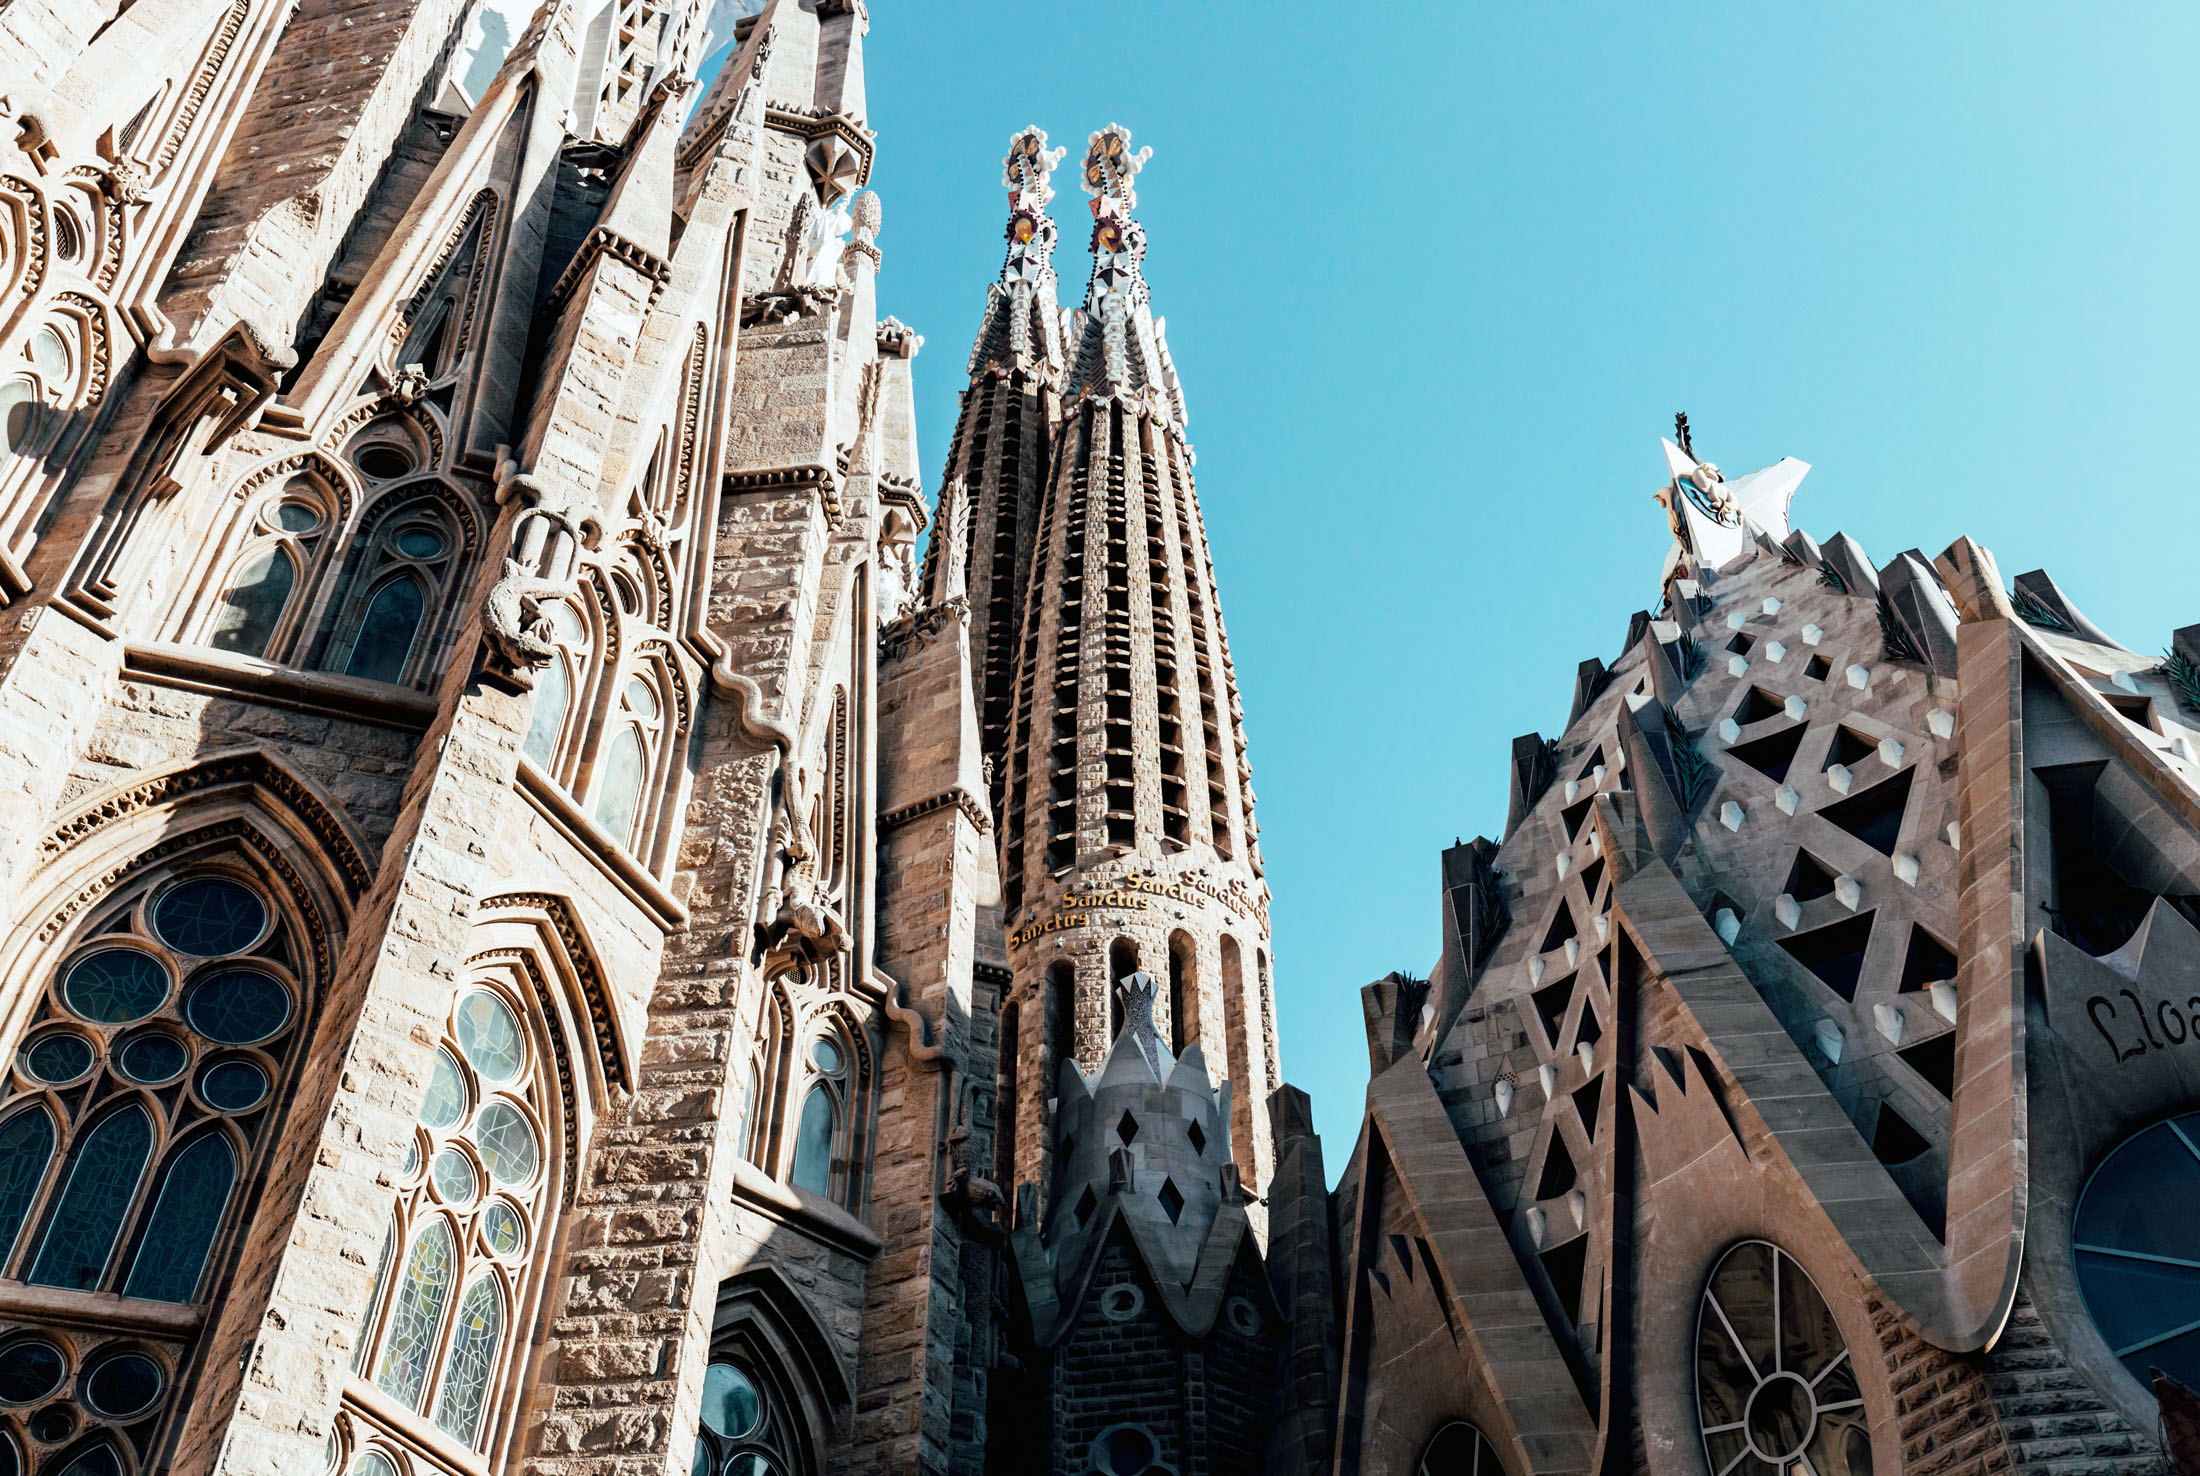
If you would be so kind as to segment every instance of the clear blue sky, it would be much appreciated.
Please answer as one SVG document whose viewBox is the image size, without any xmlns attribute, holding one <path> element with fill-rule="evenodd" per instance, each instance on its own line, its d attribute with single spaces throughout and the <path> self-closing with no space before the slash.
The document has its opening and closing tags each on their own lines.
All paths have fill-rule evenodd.
<svg viewBox="0 0 2200 1476">
<path fill-rule="evenodd" d="M 1510 739 L 1563 723 L 1578 661 L 1616 658 L 1630 612 L 1653 602 L 1667 534 L 1649 495 L 1663 473 L 1655 441 L 1686 408 L 1700 449 L 1734 473 L 1792 454 L 1814 464 L 1794 513 L 1820 539 L 1845 529 L 1878 561 L 1970 533 L 2014 574 L 2045 564 L 2089 615 L 2146 653 L 2200 615 L 2192 430 L 2200 393 L 2200 157 L 2189 65 L 2200 52 L 2200 10 L 2167 6 L 1708 4 L 973 3 L 873 0 L 867 76 L 885 218 L 880 303 L 928 337 L 917 367 L 927 477 L 936 478 L 1006 215 L 998 165 L 1012 131 L 1035 122 L 1078 156 L 1091 129 L 1119 120 L 1156 153 L 1139 181 L 1150 280 L 1187 388 L 1200 485 L 1246 708 L 1271 886 L 1285 1074 L 1313 1094 L 1332 1176 L 1354 1142 L 1368 1067 L 1356 990 L 1393 968 L 1426 972 L 1439 950 L 1438 850 L 1504 824 Z M 1085 198 L 1065 170 L 1057 203 L 1065 301 L 1087 278 Z"/>
</svg>

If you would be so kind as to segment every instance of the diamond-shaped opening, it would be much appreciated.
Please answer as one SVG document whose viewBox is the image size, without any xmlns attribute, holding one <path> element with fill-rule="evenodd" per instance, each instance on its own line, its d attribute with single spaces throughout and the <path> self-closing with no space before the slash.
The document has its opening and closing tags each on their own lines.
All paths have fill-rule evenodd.
<svg viewBox="0 0 2200 1476">
<path fill-rule="evenodd" d="M 1580 872 L 1580 880 L 1585 895 L 1593 901 L 1597 897 L 1605 866 L 1604 860 L 1600 857 L 1584 866 Z"/>
<path fill-rule="evenodd" d="M 1804 669 L 1806 677 L 1815 680 L 1823 680 L 1830 674 L 1831 666 L 1822 656 L 1814 655 L 1807 660 Z"/>
<path fill-rule="evenodd" d="M 1554 1132 L 1547 1152 L 1535 1197 L 1540 1200 L 1547 1200 L 1566 1193 L 1574 1187 L 1576 1182 L 1576 1168 L 1563 1139 Z"/>
<path fill-rule="evenodd" d="M 1899 1057 L 1943 1097 L 1951 1099 L 1955 1082 L 1955 1050 L 1956 1032 L 1951 1029 L 1934 1038 L 1898 1052 Z"/>
<path fill-rule="evenodd" d="M 1584 1234 L 1539 1256 L 1561 1308 L 1570 1323 L 1578 1324 L 1580 1317 L 1580 1304 L 1585 1274 L 1589 1236 Z"/>
<path fill-rule="evenodd" d="M 1570 907 L 1561 902 L 1539 951 L 1549 952 L 1562 947 L 1565 941 L 1576 936 L 1578 932 Z"/>
<path fill-rule="evenodd" d="M 1899 840 L 1914 770 L 1906 769 L 1893 778 L 1818 812 L 1824 818 L 1883 854 L 1892 855 Z"/>
<path fill-rule="evenodd" d="M 1064 1166 L 1070 1162 L 1075 1148 L 1076 1140 L 1074 1134 L 1066 1134 L 1062 1139 L 1058 1147 L 1057 1156 L 1057 1163 Z"/>
<path fill-rule="evenodd" d="M 1835 872 L 1805 851 L 1798 851 L 1787 880 L 1784 890 L 1799 902 L 1806 902 L 1831 894 L 1835 883 Z"/>
<path fill-rule="evenodd" d="M 1598 1123 L 1603 1076 L 1599 1074 L 1571 1095 L 1586 1135 L 1593 1141 Z"/>
<path fill-rule="evenodd" d="M 1789 772 L 1807 729 L 1801 723 L 1791 727 L 1727 748 L 1728 755 L 1750 765 L 1776 782 L 1783 781 Z"/>
<path fill-rule="evenodd" d="M 1874 913 L 1867 912 L 1831 925 L 1781 940 L 1781 946 L 1845 1001 L 1854 999 L 1869 941 Z"/>
<path fill-rule="evenodd" d="M 1126 1109 L 1116 1126 L 1116 1133 L 1125 1146 L 1134 1141 L 1139 1131 L 1139 1125 L 1131 1112 Z"/>
<path fill-rule="evenodd" d="M 1184 1197 L 1174 1184 L 1172 1179 L 1165 1179 L 1164 1183 L 1156 1196 L 1159 1203 L 1173 1224 L 1178 1222 L 1185 1205 Z"/>
<path fill-rule="evenodd" d="M 1931 1143 L 1888 1103 L 1882 1102 L 1875 1128 L 1872 1145 L 1874 1153 L 1880 1162 L 1891 1165 L 1907 1162 L 1929 1150 Z"/>
<path fill-rule="evenodd" d="M 1197 1155 L 1203 1155 L 1206 1144 L 1206 1135 L 1198 1123 L 1194 1120 L 1189 1126 L 1187 1135 Z"/>
<path fill-rule="evenodd" d="M 1732 715 L 1738 724 L 1745 726 L 1782 714 L 1785 710 L 1783 699 L 1768 693 L 1763 688 L 1752 685 L 1748 690 L 1745 697 Z"/>
<path fill-rule="evenodd" d="M 1566 1012 L 1571 1000 L 1576 976 L 1570 975 L 1533 993 L 1531 999 L 1546 1036 L 1553 1049 L 1557 1048 Z"/>
<path fill-rule="evenodd" d="M 1877 743 L 1844 726 L 1838 728 L 1822 766 L 1822 772 L 1838 764 L 1852 769 L 1877 751 Z"/>
<path fill-rule="evenodd" d="M 1958 960 L 1953 951 L 1919 925 L 1913 922 L 1899 989 L 1906 991 L 1924 990 L 1933 982 L 1954 980 L 1958 973 Z"/>
<path fill-rule="evenodd" d="M 1753 647 L 1755 643 L 1753 638 L 1745 632 L 1737 632 L 1727 644 L 1726 649 L 1733 653 L 1746 655 Z"/>
<path fill-rule="evenodd" d="M 1080 1228 L 1089 1222 L 1097 1206 L 1097 1198 L 1092 1187 L 1088 1184 L 1077 1202 L 1074 1212 L 1077 1224 Z"/>
<path fill-rule="evenodd" d="M 1593 804 L 1593 797 L 1585 797 L 1578 802 L 1562 809 L 1561 816 L 1565 831 L 1569 839 L 1577 838 L 1581 827 Z"/>
<path fill-rule="evenodd" d="M 1576 778 L 1585 783 L 1591 780 L 1597 767 L 1604 765 L 1605 759 L 1600 745 L 1590 754 Z"/>
</svg>

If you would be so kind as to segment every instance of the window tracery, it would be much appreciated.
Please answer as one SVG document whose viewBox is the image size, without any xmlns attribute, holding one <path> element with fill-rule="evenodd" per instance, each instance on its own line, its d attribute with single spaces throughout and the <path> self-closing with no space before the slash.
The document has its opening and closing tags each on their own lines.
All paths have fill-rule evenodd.
<svg viewBox="0 0 2200 1476">
<path fill-rule="evenodd" d="M 107 1329 L 109 1297 L 142 1303 L 195 1304 L 211 1281 L 247 1175 L 272 1130 L 273 1109 L 300 1043 L 309 994 L 303 970 L 314 951 L 296 923 L 256 877 L 217 857 L 156 869 L 114 890 L 58 958 L 32 1010 L 0 1095 L 0 1274 L 63 1299 L 103 1294 L 56 1323 L 0 1326 L 0 1470 L 38 1468 L 122 1476 L 148 1459 L 172 1390 L 189 1359 L 188 1343 Z"/>
<path fill-rule="evenodd" d="M 454 992 L 451 1009 L 423 1096 L 353 1367 L 355 1376 L 468 1450 L 484 1449 L 496 1424 L 500 1391 L 515 1387 L 526 1313 L 539 1298 L 546 1217 L 555 1198 L 556 1160 L 548 1148 L 562 1136 L 558 1093 L 552 1079 L 548 1028 L 511 971 L 474 976 Z M 371 1442 L 354 1461 L 356 1470 L 377 1453 Z"/>
<path fill-rule="evenodd" d="M 715 1350 L 706 1368 L 691 1476 L 786 1476 L 796 1468 L 787 1453 L 799 1437 L 792 1418 L 773 1395 L 745 1349 Z"/>
<path fill-rule="evenodd" d="M 1697 1403 L 1706 1459 L 1715 1476 L 1871 1476 L 1870 1432 L 1853 1364 L 1827 1302 L 1805 1272 L 1789 1255 L 1765 1241 L 1746 1241 L 1730 1249 L 1713 1269 L 1699 1308 L 1696 1354 Z"/>
<path fill-rule="evenodd" d="M 1454 1421 L 1445 1425 L 1432 1437 L 1416 1469 L 1418 1476 L 1504 1476 L 1493 1445 L 1475 1425 L 1461 1421 Z"/>
<path fill-rule="evenodd" d="M 379 507 L 371 509 L 334 620 L 335 635 L 327 665 L 345 675 L 395 684 L 424 685 L 432 678 L 441 643 L 439 627 L 458 571 L 459 532 L 440 485 L 389 493 Z"/>
</svg>

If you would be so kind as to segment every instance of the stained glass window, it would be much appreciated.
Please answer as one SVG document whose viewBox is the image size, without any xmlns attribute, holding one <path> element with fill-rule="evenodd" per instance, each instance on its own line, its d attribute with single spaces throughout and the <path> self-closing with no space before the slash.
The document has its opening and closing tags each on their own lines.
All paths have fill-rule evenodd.
<svg viewBox="0 0 2200 1476">
<path fill-rule="evenodd" d="M 426 606 L 426 593 L 417 579 L 406 573 L 383 583 L 370 597 L 344 674 L 385 683 L 401 680 Z"/>
<path fill-rule="evenodd" d="M 467 1115 L 469 1098 L 464 1078 L 457 1063 L 446 1049 L 438 1051 L 418 1116 L 423 1124 L 433 1129 L 447 1128 Z"/>
<path fill-rule="evenodd" d="M 236 1173 L 236 1158 L 229 1144 L 218 1132 L 204 1133 L 171 1160 L 123 1294 L 129 1297 L 185 1304 L 193 1299 L 214 1234 L 222 1219 Z"/>
<path fill-rule="evenodd" d="M 154 1012 L 168 995 L 169 974 L 151 956 L 134 949 L 110 948 L 95 952 L 77 962 L 68 972 L 63 992 L 66 1003 L 87 1021 L 109 1024 L 132 1022 Z"/>
<path fill-rule="evenodd" d="M 380 1307 L 397 1241 L 396 1230 L 394 1226 L 386 1232 L 367 1304 L 366 1323 L 352 1357 L 352 1368 L 355 1373 L 363 1369 L 368 1351 L 372 1346 L 371 1334 L 376 1314 Z"/>
<path fill-rule="evenodd" d="M 2072 1231 L 2079 1287 L 2087 1309 L 2113 1354 L 2148 1387 L 2155 1367 L 2188 1384 L 2200 1382 L 2200 1248 L 2194 1245 L 2193 1226 L 2200 1213 L 2200 1114 L 2188 1114 L 2147 1128 L 2113 1149 L 2094 1171 L 2080 1194 Z"/>
<path fill-rule="evenodd" d="M 155 1031 L 136 1036 L 124 1043 L 117 1056 L 119 1068 L 126 1077 L 143 1084 L 160 1084 L 172 1080 L 183 1072 L 189 1064 L 190 1054 L 188 1048 L 174 1036 L 163 1031 Z"/>
<path fill-rule="evenodd" d="M 693 1476 L 775 1476 L 788 1467 L 778 1456 L 788 1436 L 786 1421 L 748 1370 L 721 1353 L 706 1366 L 695 1452 L 691 1466 Z"/>
<path fill-rule="evenodd" d="M 180 952 L 206 958 L 241 952 L 255 942 L 268 923 L 267 907 L 251 889 L 221 877 L 197 877 L 180 883 L 163 894 L 153 910 L 154 930 L 161 941 Z"/>
<path fill-rule="evenodd" d="M 217 1043 L 235 1045 L 255 1043 L 275 1034 L 288 1022 L 291 1006 L 288 991 L 269 974 L 253 969 L 227 969 L 202 980 L 191 988 L 184 1011 L 192 1026 Z"/>
<path fill-rule="evenodd" d="M 67 1371 L 67 1360 L 59 1348 L 41 1339 L 30 1339 L 12 1344 L 0 1353 L 0 1401 L 22 1405 L 41 1400 L 58 1388 Z"/>
<path fill-rule="evenodd" d="M 491 1102 L 482 1109 L 472 1134 L 491 1177 L 499 1184 L 508 1186 L 523 1185 L 533 1177 L 538 1161 L 537 1141 L 533 1130 L 523 1114 L 512 1104 L 500 1100 Z"/>
<path fill-rule="evenodd" d="M 515 1210 L 501 1199 L 493 1202 L 485 1209 L 482 1221 L 484 1240 L 494 1255 L 509 1257 L 518 1254 L 526 1244 L 523 1223 Z"/>
<path fill-rule="evenodd" d="M 530 727 L 522 746 L 522 753 L 539 767 L 548 768 L 552 760 L 571 696 L 571 683 L 563 660 L 553 658 L 537 680 L 535 702 Z"/>
<path fill-rule="evenodd" d="M 266 1097 L 269 1087 L 267 1076 L 258 1065 L 247 1059 L 231 1058 L 217 1061 L 206 1068 L 200 1075 L 198 1088 L 201 1099 L 218 1111 L 234 1113 L 253 1109 Z"/>
<path fill-rule="evenodd" d="M 439 1427 L 466 1446 L 475 1442 L 502 1334 L 503 1316 L 501 1297 L 492 1277 L 485 1275 L 477 1278 L 468 1288 L 458 1307 L 452 1343 L 445 1369 L 435 1418 Z"/>
<path fill-rule="evenodd" d="M 485 989 L 469 992 L 459 1004 L 455 1019 L 455 1030 L 461 1052 L 486 1081 L 503 1084 L 518 1075 L 525 1061 L 524 1045 L 516 1017 L 501 999 Z"/>
<path fill-rule="evenodd" d="M 350 1476 L 397 1476 L 395 1468 L 386 1457 L 377 1451 L 369 1450 L 361 1455 L 351 1466 Z"/>
<path fill-rule="evenodd" d="M 252 656 L 263 656 L 282 613 L 287 605 L 297 578 L 297 566 L 288 551 L 279 544 L 268 544 L 245 563 L 226 592 L 209 628 L 206 644 L 212 648 Z"/>
<path fill-rule="evenodd" d="M 69 1176 L 56 1210 L 50 1215 L 37 1259 L 27 1279 L 34 1284 L 89 1290 L 97 1286 L 112 1255 L 125 1216 L 130 1207 L 152 1143 L 152 1124 L 144 1109 L 133 1104 L 103 1119 L 74 1149 Z"/>
<path fill-rule="evenodd" d="M 610 836 L 624 843 L 632 833 L 643 771 L 643 746 L 639 730 L 631 726 L 621 728 L 606 752 L 594 813 L 597 821 Z"/>
<path fill-rule="evenodd" d="M 141 1414 L 159 1397 L 165 1382 L 160 1366 L 143 1353 L 126 1352 L 103 1359 L 88 1372 L 81 1391 L 85 1402 L 96 1412 L 112 1418 L 125 1419 Z"/>
<path fill-rule="evenodd" d="M 33 1107 L 17 1113 L 0 1126 L 0 1267 L 11 1257 L 13 1247 L 51 1157 L 54 1137 L 52 1120 L 43 1108 Z"/>
<path fill-rule="evenodd" d="M 432 1161 L 431 1172 L 438 1194 L 448 1203 L 461 1206 L 469 1204 L 475 1196 L 477 1181 L 474 1169 L 464 1153 L 453 1146 L 439 1151 Z"/>
<path fill-rule="evenodd" d="M 1750 1241 L 1732 1248 L 1714 1269 L 1699 1310 L 1695 1373 L 1705 1453 L 1714 1476 L 1870 1476 L 1872 1465 L 1869 1428 L 1847 1349 L 1823 1296 L 1793 1259 L 1766 1242 Z"/>
<path fill-rule="evenodd" d="M 111 1445 L 103 1443 L 79 1456 L 62 1469 L 58 1476 L 125 1476 L 125 1469 Z"/>
<path fill-rule="evenodd" d="M 57 1085 L 73 1081 L 89 1070 L 93 1062 L 93 1051 L 89 1041 L 71 1032 L 58 1032 L 42 1036 L 23 1051 L 23 1068 L 28 1075 L 43 1083 Z"/>
<path fill-rule="evenodd" d="M 727 1440 L 739 1440 L 750 1436 L 762 1419 L 762 1398 L 754 1382 L 746 1373 L 730 1362 L 714 1361 L 707 1366 L 701 1406 L 701 1419 L 707 1429 Z"/>
<path fill-rule="evenodd" d="M 397 1288 L 376 1382 L 385 1391 L 407 1406 L 417 1409 L 441 1329 L 453 1271 L 453 1248 L 449 1231 L 441 1220 L 433 1221 L 417 1238 Z"/>
<path fill-rule="evenodd" d="M 1417 1469 L 1418 1476 L 1504 1476 L 1493 1448 L 1477 1427 L 1467 1423 L 1455 1421 L 1441 1428 L 1430 1442 Z"/>
<path fill-rule="evenodd" d="M 837 1123 L 837 1109 L 830 1089 L 822 1082 L 811 1087 L 801 1113 L 790 1180 L 795 1186 L 823 1196 L 830 1193 L 832 1155 Z"/>
</svg>

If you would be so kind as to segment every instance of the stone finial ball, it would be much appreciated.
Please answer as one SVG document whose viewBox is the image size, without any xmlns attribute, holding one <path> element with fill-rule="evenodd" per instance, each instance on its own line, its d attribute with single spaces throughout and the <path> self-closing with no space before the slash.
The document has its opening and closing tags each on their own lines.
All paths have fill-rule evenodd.
<svg viewBox="0 0 2200 1476">
<path fill-rule="evenodd" d="M 882 207 L 878 195 L 873 191 L 866 190 L 858 196 L 852 207 L 852 228 L 858 236 L 863 238 L 876 237 L 882 223 Z"/>
</svg>

